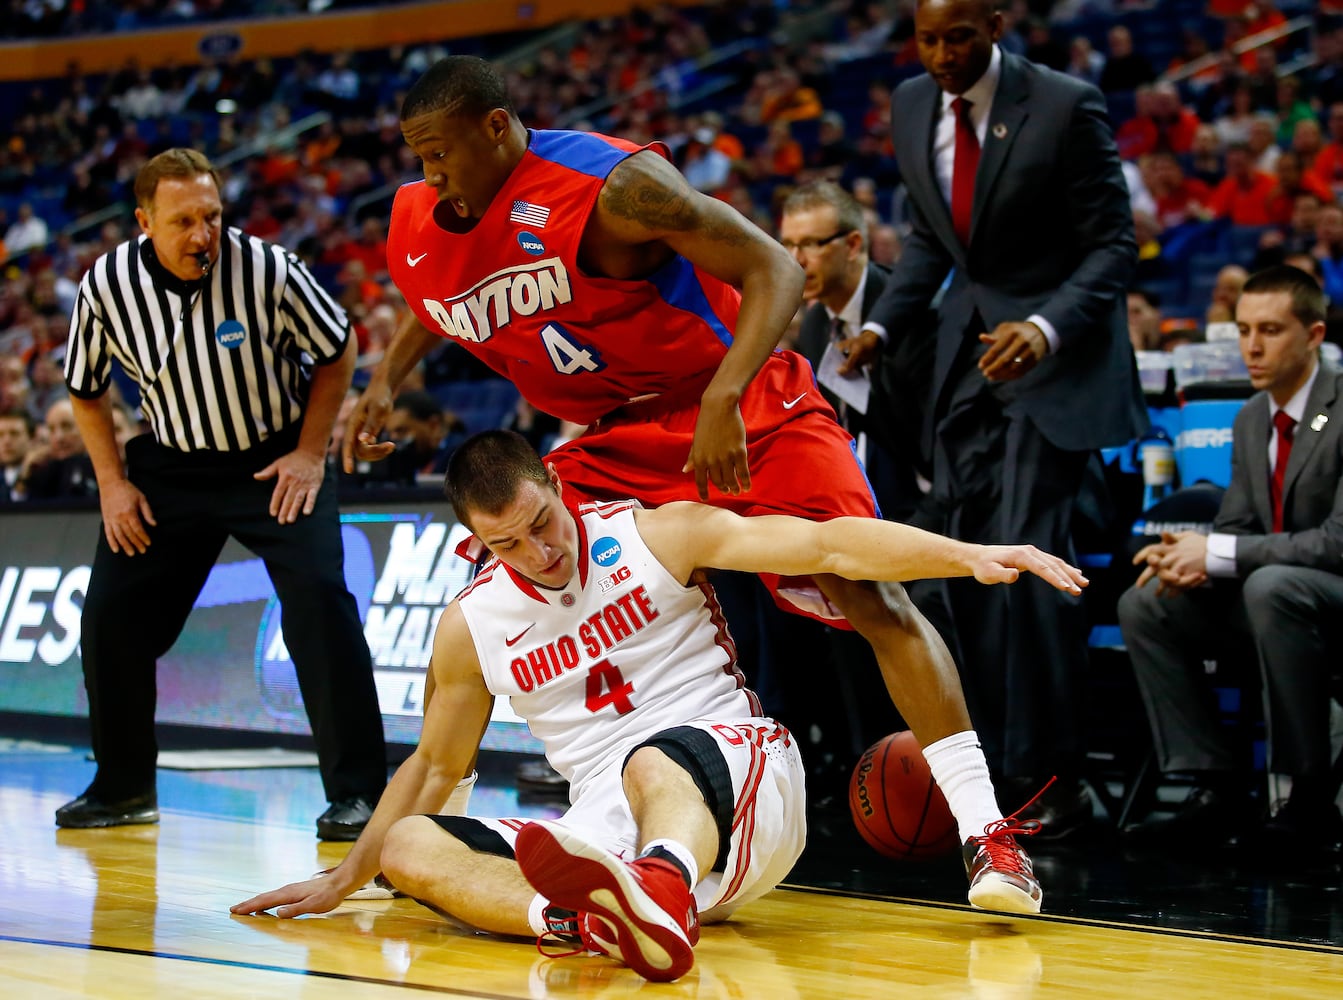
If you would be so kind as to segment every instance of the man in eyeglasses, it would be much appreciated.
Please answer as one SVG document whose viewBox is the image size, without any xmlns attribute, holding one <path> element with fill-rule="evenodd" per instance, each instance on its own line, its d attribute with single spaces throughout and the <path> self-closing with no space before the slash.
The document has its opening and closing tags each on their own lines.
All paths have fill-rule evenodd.
<svg viewBox="0 0 1343 1000">
<path fill-rule="evenodd" d="M 872 333 L 861 333 L 863 323 L 885 287 L 890 271 L 869 260 L 867 226 L 862 207 L 852 195 L 831 181 L 820 181 L 798 188 L 783 202 L 779 240 L 801 265 L 805 274 L 803 300 L 810 304 L 803 318 L 797 348 L 815 368 L 822 394 L 835 409 L 842 425 L 852 434 L 885 518 L 909 522 L 922 501 L 932 473 L 919 450 L 922 411 L 932 373 L 932 342 L 907 330 L 882 356 L 880 366 L 860 366 L 848 355 Z"/>
</svg>

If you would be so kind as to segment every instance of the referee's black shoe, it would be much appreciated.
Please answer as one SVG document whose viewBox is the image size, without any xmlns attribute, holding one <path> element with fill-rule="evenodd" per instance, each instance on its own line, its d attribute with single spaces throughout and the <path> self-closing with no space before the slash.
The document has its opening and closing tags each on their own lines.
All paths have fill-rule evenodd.
<svg viewBox="0 0 1343 1000">
<path fill-rule="evenodd" d="M 317 837 L 325 841 L 340 841 L 345 842 L 357 840 L 373 813 L 374 805 L 367 798 L 358 797 L 334 801 L 316 820 Z"/>
<path fill-rule="evenodd" d="M 151 824 L 159 822 L 156 793 L 152 792 L 116 801 L 107 801 L 90 792 L 86 792 L 58 809 L 54 815 L 57 827 L 85 829 L 137 824 Z"/>
</svg>

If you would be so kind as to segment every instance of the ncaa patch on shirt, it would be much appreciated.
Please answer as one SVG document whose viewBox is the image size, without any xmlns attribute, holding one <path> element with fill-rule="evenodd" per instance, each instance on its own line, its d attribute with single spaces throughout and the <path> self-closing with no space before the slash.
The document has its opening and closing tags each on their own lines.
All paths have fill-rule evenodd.
<svg viewBox="0 0 1343 1000">
<path fill-rule="evenodd" d="M 604 536 L 593 543 L 590 551 L 593 562 L 602 567 L 607 567 L 615 563 L 621 556 L 621 545 L 614 537 Z"/>
<path fill-rule="evenodd" d="M 246 332 L 242 323 L 234 319 L 222 321 L 218 326 L 215 333 L 216 340 L 221 346 L 231 349 L 236 349 L 240 347 L 246 338 Z"/>
<path fill-rule="evenodd" d="M 517 241 L 520 247 L 527 253 L 534 256 L 539 256 L 545 252 L 545 246 L 538 236 L 524 230 L 517 235 Z"/>
</svg>

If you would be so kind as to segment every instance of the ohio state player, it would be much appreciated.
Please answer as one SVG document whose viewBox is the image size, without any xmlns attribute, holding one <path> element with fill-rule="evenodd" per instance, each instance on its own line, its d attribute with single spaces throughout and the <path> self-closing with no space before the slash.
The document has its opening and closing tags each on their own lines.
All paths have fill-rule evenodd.
<svg viewBox="0 0 1343 1000">
<path fill-rule="evenodd" d="M 255 897 L 232 908 L 243 914 L 275 907 L 279 917 L 327 911 L 381 870 L 399 890 L 471 925 L 500 934 L 568 937 L 580 946 L 618 958 L 650 980 L 674 979 L 691 967 L 699 920 L 714 921 L 773 888 L 795 863 L 805 840 L 804 771 L 790 733 L 761 712 L 737 669 L 735 650 L 701 568 L 804 574 L 825 571 L 849 578 L 890 580 L 972 575 L 984 583 L 1012 582 L 1025 571 L 1074 594 L 1087 582 L 1077 569 L 1031 546 L 974 546 L 880 519 L 847 517 L 819 523 L 783 516 L 744 517 L 698 503 L 675 503 L 647 511 L 630 502 L 568 506 L 561 479 L 519 435 L 496 430 L 468 439 L 450 460 L 447 492 L 457 514 L 496 556 L 441 616 L 434 642 L 424 728 L 416 751 L 394 776 L 363 836 L 333 873 Z M 498 695 L 507 695 L 571 786 L 571 808 L 555 823 L 418 814 L 442 804 L 472 755 Z M 1039 909 L 1040 886 L 1019 873 L 986 868 L 978 872 L 970 899 L 985 908 L 1031 913 Z M 969 839 L 1006 850 L 1011 830 Z"/>
</svg>

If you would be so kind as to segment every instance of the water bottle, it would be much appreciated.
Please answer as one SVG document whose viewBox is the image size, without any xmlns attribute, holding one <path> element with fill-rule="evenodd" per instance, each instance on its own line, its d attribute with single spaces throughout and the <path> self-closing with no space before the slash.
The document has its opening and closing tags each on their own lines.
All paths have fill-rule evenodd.
<svg viewBox="0 0 1343 1000">
<path fill-rule="evenodd" d="M 1137 443 L 1144 484 L 1143 510 L 1147 509 L 1173 492 L 1176 476 L 1176 465 L 1174 445 L 1167 433 L 1159 427 L 1154 429 Z"/>
</svg>

